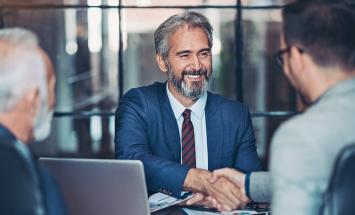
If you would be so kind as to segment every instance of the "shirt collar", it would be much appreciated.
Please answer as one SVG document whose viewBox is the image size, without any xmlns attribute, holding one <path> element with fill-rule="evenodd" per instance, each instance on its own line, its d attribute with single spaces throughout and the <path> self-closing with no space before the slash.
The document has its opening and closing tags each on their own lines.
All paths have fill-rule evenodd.
<svg viewBox="0 0 355 215">
<path fill-rule="evenodd" d="M 192 114 L 194 114 L 197 118 L 202 119 L 204 113 L 207 100 L 207 93 L 205 92 L 189 109 L 191 110 Z M 168 83 L 166 83 L 166 89 L 169 100 L 176 119 L 177 121 L 181 117 L 183 112 L 185 111 L 186 107 L 183 106 L 172 94 L 168 88 Z"/>
</svg>

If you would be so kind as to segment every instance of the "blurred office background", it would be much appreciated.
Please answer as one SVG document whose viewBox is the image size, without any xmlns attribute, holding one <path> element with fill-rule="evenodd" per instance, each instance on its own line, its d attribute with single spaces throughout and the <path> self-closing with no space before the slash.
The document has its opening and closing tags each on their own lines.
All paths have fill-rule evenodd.
<svg viewBox="0 0 355 215">
<path fill-rule="evenodd" d="M 165 77 L 159 70 L 155 61 L 153 34 L 158 25 L 171 15 L 188 10 L 198 11 L 206 15 L 214 28 L 213 67 L 213 74 L 210 84 L 210 89 L 234 100 L 238 100 L 248 104 L 252 113 L 257 142 L 258 153 L 267 165 L 269 144 L 271 137 L 278 125 L 297 111 L 301 110 L 296 94 L 281 72 L 275 65 L 272 56 L 279 48 L 279 39 L 281 27 L 281 7 L 289 1 L 277 0 L 0 0 L 0 27 L 24 27 L 32 30 L 39 36 L 41 45 L 49 54 L 54 63 L 57 79 L 56 93 L 57 97 L 56 111 L 51 135 L 45 142 L 33 144 L 33 148 L 39 155 L 57 157 L 74 157 L 113 158 L 114 146 L 114 113 L 121 95 L 131 88 L 150 84 L 156 81 L 164 81 Z"/>
</svg>

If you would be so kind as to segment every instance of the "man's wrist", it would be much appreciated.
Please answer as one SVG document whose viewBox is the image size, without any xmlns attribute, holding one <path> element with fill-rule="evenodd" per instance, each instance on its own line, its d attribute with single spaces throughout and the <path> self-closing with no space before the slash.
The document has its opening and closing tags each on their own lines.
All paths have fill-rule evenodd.
<svg viewBox="0 0 355 215">
<path fill-rule="evenodd" d="M 186 191 L 190 191 L 194 192 L 197 188 L 198 189 L 196 182 L 195 183 L 197 172 L 196 174 L 196 169 L 194 168 L 190 168 L 188 172 L 184 181 L 183 188 Z"/>
<path fill-rule="evenodd" d="M 205 183 L 207 183 L 209 178 L 211 177 L 211 173 L 205 170 L 193 168 L 191 168 L 188 172 L 183 185 L 183 189 L 187 191 L 198 192 L 204 192 L 205 190 Z"/>
</svg>

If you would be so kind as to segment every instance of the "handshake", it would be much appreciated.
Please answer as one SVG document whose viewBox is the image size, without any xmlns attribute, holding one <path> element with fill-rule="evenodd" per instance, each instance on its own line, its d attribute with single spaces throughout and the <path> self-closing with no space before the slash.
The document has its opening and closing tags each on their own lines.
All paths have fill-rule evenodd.
<svg viewBox="0 0 355 215">
<path fill-rule="evenodd" d="M 189 170 L 184 182 L 184 190 L 190 191 L 194 193 L 192 198 L 189 199 L 186 203 L 186 205 L 198 205 L 207 207 L 211 208 L 215 208 L 220 211 L 230 211 L 244 206 L 250 201 L 246 194 L 245 189 L 245 174 L 242 173 L 230 168 L 226 168 L 217 170 L 210 172 L 206 170 L 193 168 Z"/>
</svg>

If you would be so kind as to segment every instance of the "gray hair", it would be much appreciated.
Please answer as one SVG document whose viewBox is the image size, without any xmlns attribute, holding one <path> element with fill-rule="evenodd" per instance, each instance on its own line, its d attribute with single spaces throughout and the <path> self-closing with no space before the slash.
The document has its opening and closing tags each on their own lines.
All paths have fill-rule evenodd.
<svg viewBox="0 0 355 215">
<path fill-rule="evenodd" d="M 20 99 L 28 90 L 38 87 L 40 95 L 42 99 L 47 98 L 47 91 L 46 74 L 44 60 L 39 51 L 38 40 L 35 34 L 27 30 L 19 28 L 9 28 L 0 30 L 0 106 L 0 112 L 5 112 L 13 108 Z"/>
<path fill-rule="evenodd" d="M 177 14 L 172 16 L 162 23 L 157 29 L 154 34 L 154 38 L 156 53 L 162 56 L 164 60 L 168 57 L 168 53 L 170 48 L 169 42 L 169 38 L 177 29 L 186 25 L 193 28 L 197 27 L 202 29 L 206 32 L 208 39 L 208 44 L 210 48 L 212 48 L 213 42 L 213 29 L 208 20 L 205 16 L 201 14 L 196 12 L 189 11 L 181 14 Z"/>
</svg>

